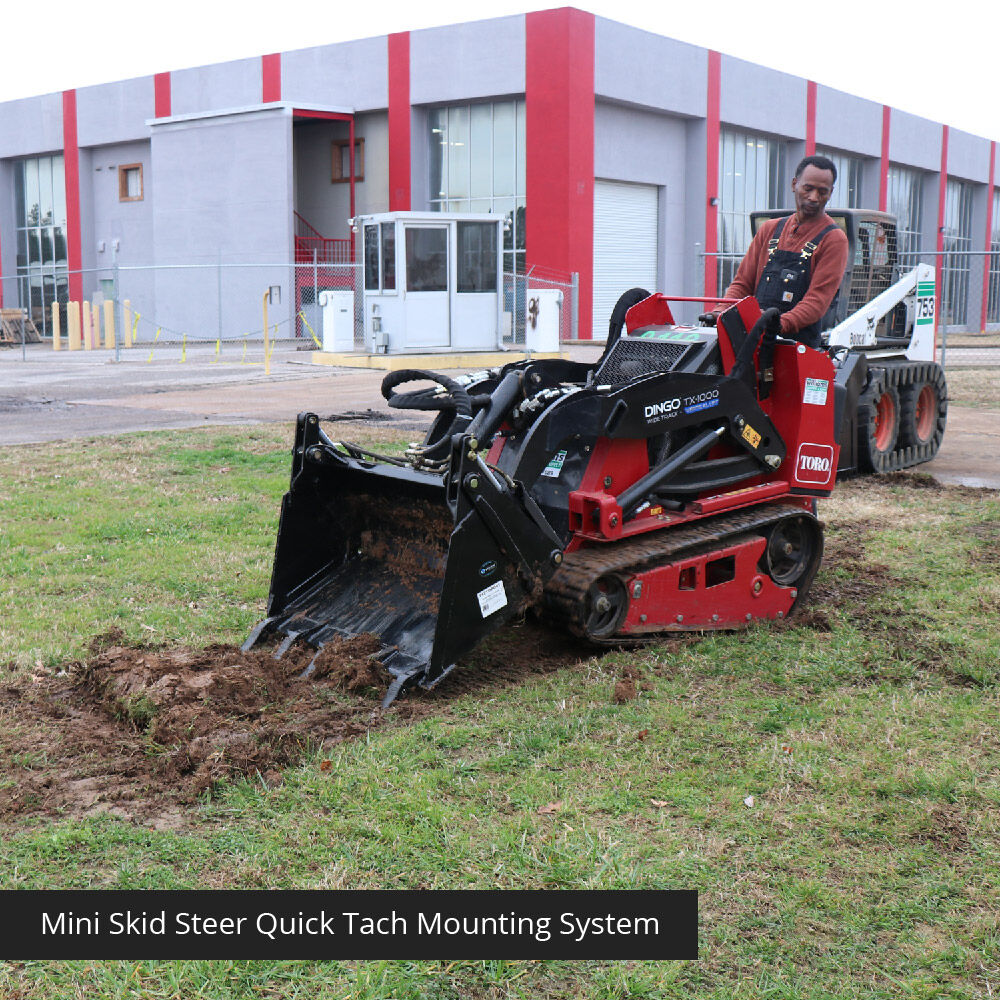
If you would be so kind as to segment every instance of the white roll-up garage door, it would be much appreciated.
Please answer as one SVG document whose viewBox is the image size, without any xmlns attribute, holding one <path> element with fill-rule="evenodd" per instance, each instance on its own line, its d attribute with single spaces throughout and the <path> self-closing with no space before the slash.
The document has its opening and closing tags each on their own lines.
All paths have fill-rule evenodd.
<svg viewBox="0 0 1000 1000">
<path fill-rule="evenodd" d="M 657 220 L 658 190 L 656 186 L 596 180 L 594 191 L 594 257 L 593 338 L 606 340 L 611 312 L 620 295 L 631 287 L 642 287 L 652 292 L 658 290 L 657 259 Z"/>
</svg>

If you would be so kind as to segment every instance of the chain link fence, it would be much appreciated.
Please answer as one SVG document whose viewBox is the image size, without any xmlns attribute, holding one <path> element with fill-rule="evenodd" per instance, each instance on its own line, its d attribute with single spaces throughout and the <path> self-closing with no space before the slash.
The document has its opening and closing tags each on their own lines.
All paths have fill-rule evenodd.
<svg viewBox="0 0 1000 1000">
<path fill-rule="evenodd" d="M 323 319 L 324 293 L 348 293 L 353 304 L 353 337 L 341 331 L 340 344 L 351 343 L 354 351 L 366 351 L 363 275 L 361 263 L 329 263 L 318 258 L 303 260 L 292 262 L 195 262 L 152 266 L 123 264 L 63 273 L 51 288 L 34 288 L 28 275 L 2 276 L 4 319 L 0 347 L 23 347 L 35 340 L 50 341 L 57 323 L 64 348 L 70 331 L 71 311 L 75 312 L 82 339 L 86 333 L 93 345 L 119 350 L 134 346 L 154 349 L 161 345 L 214 344 L 217 354 L 231 357 L 265 341 L 312 350 L 323 348 Z M 527 273 L 503 273 L 499 314 L 500 341 L 505 348 L 524 349 L 530 342 L 543 310 L 548 323 L 554 316 L 560 342 L 577 338 L 578 278 L 531 270 Z M 87 308 L 79 301 L 69 309 L 70 287 L 79 278 Z M 110 314 L 104 303 L 114 304 Z"/>
<path fill-rule="evenodd" d="M 898 274 L 902 274 L 923 262 L 935 267 L 937 278 L 937 340 L 940 362 L 949 368 L 1000 367 L 1000 248 L 990 251 L 946 250 L 940 255 L 935 252 L 900 252 Z M 722 294 L 734 276 L 743 255 L 730 253 L 708 254 L 700 250 L 698 254 L 699 273 L 704 273 L 706 259 L 715 260 L 717 281 L 716 294 Z"/>
</svg>

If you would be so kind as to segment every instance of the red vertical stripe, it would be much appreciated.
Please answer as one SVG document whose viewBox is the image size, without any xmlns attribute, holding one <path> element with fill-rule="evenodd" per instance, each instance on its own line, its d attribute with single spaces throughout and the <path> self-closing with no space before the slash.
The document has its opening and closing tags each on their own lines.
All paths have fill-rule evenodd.
<svg viewBox="0 0 1000 1000">
<path fill-rule="evenodd" d="M 890 131 L 891 119 L 891 108 L 887 105 L 883 106 L 880 178 L 879 211 L 887 212 Z"/>
<path fill-rule="evenodd" d="M 411 207 L 411 118 L 410 95 L 410 32 L 401 32 L 388 35 L 388 107 L 389 177 L 389 211 L 408 211 Z"/>
<path fill-rule="evenodd" d="M 806 156 L 816 155 L 816 122 L 817 100 L 817 84 L 810 79 L 807 83 L 806 122 L 806 137 L 805 152 Z"/>
<path fill-rule="evenodd" d="M 996 142 L 992 141 L 990 145 L 990 158 L 987 191 L 986 233 L 984 249 L 988 252 L 984 260 L 982 286 L 981 319 L 981 328 L 984 332 L 987 326 L 990 261 L 989 251 L 991 250 L 993 222 L 994 182 Z"/>
<path fill-rule="evenodd" d="M 595 15 L 571 7 L 530 13 L 525 15 L 526 203 L 526 256 L 528 265 L 579 274 L 579 308 L 577 336 L 583 340 L 592 338 L 593 316 L 594 113 L 595 105 L 594 81 Z"/>
<path fill-rule="evenodd" d="M 942 129 L 941 156 L 939 180 L 939 203 L 936 248 L 937 253 L 936 262 L 936 298 L 935 311 L 936 321 L 935 334 L 939 330 L 941 319 L 941 301 L 945 213 L 946 204 L 949 127 L 943 124 Z"/>
<path fill-rule="evenodd" d="M 717 234 L 718 230 L 719 158 L 721 84 L 721 55 L 718 51 L 708 50 L 708 63 L 706 125 L 706 192 L 704 296 L 720 294 L 724 289 L 718 288 Z"/>
<path fill-rule="evenodd" d="M 262 55 L 262 103 L 276 102 L 281 100 L 281 53 Z"/>
<path fill-rule="evenodd" d="M 82 276 L 80 272 L 82 265 L 81 240 L 79 156 L 77 120 L 76 90 L 63 91 L 63 135 L 67 224 L 66 234 L 69 289 L 69 300 L 78 301 L 82 300 Z"/>
<path fill-rule="evenodd" d="M 154 114 L 156 118 L 171 117 L 171 76 L 168 71 L 154 75 Z"/>
</svg>

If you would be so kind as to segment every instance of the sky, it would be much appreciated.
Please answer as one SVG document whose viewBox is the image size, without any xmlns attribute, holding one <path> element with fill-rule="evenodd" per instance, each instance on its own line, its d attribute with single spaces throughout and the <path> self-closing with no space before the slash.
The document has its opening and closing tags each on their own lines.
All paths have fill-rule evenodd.
<svg viewBox="0 0 1000 1000">
<path fill-rule="evenodd" d="M 996 16 L 984 0 L 955 0 L 898 4 L 880 0 L 796 0 L 786 5 L 738 0 L 660 0 L 595 0 L 574 5 L 602 16 L 774 68 L 991 139 L 1000 139 L 1000 101 L 996 97 Z M 430 0 L 345 2 L 341 0 L 170 0 L 166 3 L 101 5 L 79 0 L 48 0 L 36 6 L 23 0 L 6 3 L 0 24 L 5 43 L 0 73 L 0 101 L 262 54 L 557 6 L 556 2 L 531 4 L 506 0 Z"/>
</svg>

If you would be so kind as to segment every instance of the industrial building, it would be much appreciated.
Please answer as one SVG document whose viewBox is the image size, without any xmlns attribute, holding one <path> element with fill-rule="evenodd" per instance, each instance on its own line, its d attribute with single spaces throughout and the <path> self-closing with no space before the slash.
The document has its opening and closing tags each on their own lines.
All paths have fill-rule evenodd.
<svg viewBox="0 0 1000 1000">
<path fill-rule="evenodd" d="M 163 328 L 213 338 L 257 326 L 260 289 L 272 290 L 271 311 L 301 333 L 294 317 L 305 301 L 288 262 L 341 265 L 362 259 L 355 217 L 397 210 L 497 213 L 504 218 L 503 271 L 565 281 L 578 296 L 577 337 L 602 337 L 612 304 L 623 289 L 638 285 L 688 295 L 715 294 L 749 241 L 748 214 L 752 209 L 791 206 L 790 175 L 800 156 L 816 151 L 833 157 L 840 173 L 832 205 L 888 210 L 898 216 L 904 251 L 927 255 L 952 249 L 1000 252 L 1000 208 L 997 204 L 995 142 L 768 68 L 565 7 L 519 15 L 319 46 L 0 103 L 0 293 L 3 307 L 27 307 L 41 330 L 49 330 L 51 302 L 116 294 L 127 273 L 131 306 Z M 985 254 L 949 280 L 965 283 L 966 295 L 950 297 L 950 322 L 978 330 L 1000 321 L 1000 268 Z M 246 302 L 245 316 L 230 307 L 223 321 L 223 301 Z"/>
</svg>

